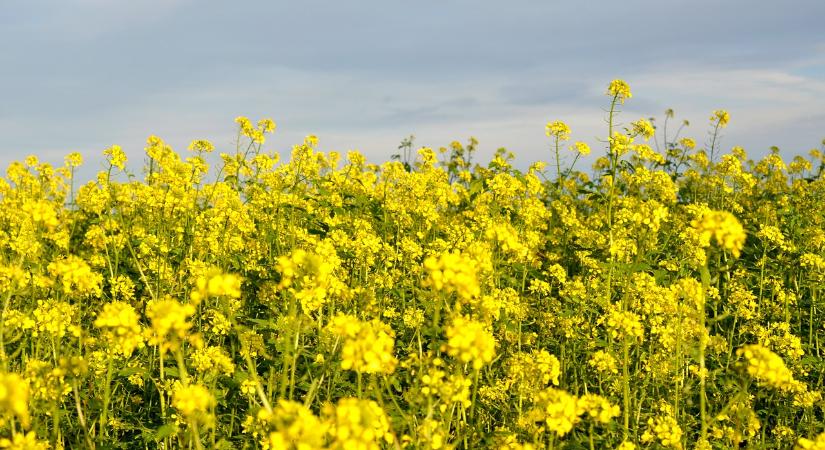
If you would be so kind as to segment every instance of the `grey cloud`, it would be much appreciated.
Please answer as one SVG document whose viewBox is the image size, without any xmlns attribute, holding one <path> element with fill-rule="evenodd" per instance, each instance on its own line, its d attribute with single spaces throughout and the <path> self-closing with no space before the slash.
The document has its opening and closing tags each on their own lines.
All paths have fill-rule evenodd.
<svg viewBox="0 0 825 450">
<path fill-rule="evenodd" d="M 226 2 L 221 0 L 118 2 L 96 0 L 6 2 L 0 10 L 0 112 L 0 163 L 31 153 L 59 154 L 59 148 L 96 152 L 117 141 L 138 161 L 145 136 L 156 132 L 181 149 L 192 138 L 209 138 L 224 146 L 232 144 L 234 115 L 273 116 L 280 125 L 272 144 L 286 148 L 312 131 L 333 147 L 359 146 L 377 157 L 395 149 L 400 138 L 416 132 L 422 145 L 442 145 L 457 137 L 480 133 L 483 146 L 518 145 L 527 160 L 545 154 L 543 124 L 550 119 L 566 119 L 583 140 L 603 134 L 604 87 L 611 78 L 626 78 L 634 89 L 621 120 L 657 115 L 670 106 L 699 126 L 713 108 L 730 108 L 734 118 L 725 140 L 763 145 L 768 136 L 785 148 L 795 148 L 823 130 L 812 98 L 824 92 L 819 85 L 825 81 L 825 38 L 820 31 L 825 1 L 801 0 L 792 3 L 706 0 L 655 2 L 642 0 L 577 2 L 527 0 L 511 2 L 457 0 L 330 2 Z M 767 101 L 778 108 L 760 108 Z"/>
</svg>

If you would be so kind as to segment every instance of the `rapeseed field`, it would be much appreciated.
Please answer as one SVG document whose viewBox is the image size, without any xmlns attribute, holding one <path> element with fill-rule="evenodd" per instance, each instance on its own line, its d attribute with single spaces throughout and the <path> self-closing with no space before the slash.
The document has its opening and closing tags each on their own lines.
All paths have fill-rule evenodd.
<svg viewBox="0 0 825 450">
<path fill-rule="evenodd" d="M 509 152 L 500 149 L 490 161 L 475 161 L 478 142 L 454 142 L 443 148 L 410 149 L 379 166 L 358 153 L 320 152 L 317 138 L 309 135 L 282 160 L 264 144 L 276 123 L 238 117 L 238 147 L 218 156 L 213 143 L 198 139 L 179 154 L 157 136 L 148 137 L 144 167 L 130 163 L 120 146 L 105 149 L 106 167 L 92 182 L 75 178 L 83 157 L 71 153 L 58 168 L 32 157 L 8 167 L 0 191 L 0 448 L 19 449 L 481 449 L 825 449 L 822 346 L 825 342 L 825 148 L 786 161 L 777 151 L 753 161 L 742 148 L 722 149 L 719 137 L 732 117 L 717 109 L 696 138 L 684 137 L 671 110 L 661 121 L 625 117 L 619 109 L 633 98 L 629 84 L 616 79 L 607 86 L 605 135 L 599 146 L 571 140 L 573 132 L 562 120 L 547 123 L 548 159 L 518 171 Z M 591 169 L 579 161 L 597 157 Z"/>
</svg>

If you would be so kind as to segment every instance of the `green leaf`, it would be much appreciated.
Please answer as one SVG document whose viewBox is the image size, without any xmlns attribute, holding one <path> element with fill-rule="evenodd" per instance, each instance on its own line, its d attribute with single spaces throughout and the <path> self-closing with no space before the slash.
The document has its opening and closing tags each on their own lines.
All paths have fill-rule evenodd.
<svg viewBox="0 0 825 450">
<path fill-rule="evenodd" d="M 155 441 L 159 441 L 163 439 L 172 435 L 176 430 L 176 426 L 173 424 L 165 424 L 160 427 L 154 431 L 154 437 L 153 435 Z"/>
</svg>

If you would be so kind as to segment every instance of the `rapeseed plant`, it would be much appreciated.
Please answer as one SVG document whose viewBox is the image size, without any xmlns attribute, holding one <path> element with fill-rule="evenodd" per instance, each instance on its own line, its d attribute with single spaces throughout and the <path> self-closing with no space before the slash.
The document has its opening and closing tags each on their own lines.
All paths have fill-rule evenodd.
<svg viewBox="0 0 825 450">
<path fill-rule="evenodd" d="M 603 151 L 588 173 L 575 167 L 580 158 L 595 151 L 561 120 L 548 122 L 549 158 L 518 171 L 511 152 L 501 148 L 488 162 L 474 161 L 478 140 L 416 150 L 410 138 L 403 143 L 404 158 L 371 165 L 360 152 L 323 152 L 318 137 L 310 134 L 283 158 L 266 147 L 275 122 L 238 117 L 237 145 L 229 149 L 195 138 L 183 157 L 157 135 L 147 138 L 142 176 L 131 171 L 125 151 L 116 144 L 104 150 L 104 169 L 84 185 L 74 177 L 84 158 L 73 152 L 56 168 L 32 156 L 7 168 L 0 192 L 0 448 L 260 448 L 269 449 L 364 448 L 471 449 L 636 448 L 823 448 L 822 349 L 825 313 L 821 303 L 825 273 L 825 147 L 786 162 L 778 150 L 754 161 L 741 146 L 722 153 L 719 138 L 732 117 L 722 109 L 711 112 L 707 144 L 687 135 L 687 120 L 673 134 L 674 111 L 666 110 L 664 124 L 645 118 L 621 125 L 619 107 L 633 98 L 628 83 L 613 79 L 606 91 L 609 101 Z M 562 145 L 570 142 L 572 161 L 565 161 Z"/>
</svg>

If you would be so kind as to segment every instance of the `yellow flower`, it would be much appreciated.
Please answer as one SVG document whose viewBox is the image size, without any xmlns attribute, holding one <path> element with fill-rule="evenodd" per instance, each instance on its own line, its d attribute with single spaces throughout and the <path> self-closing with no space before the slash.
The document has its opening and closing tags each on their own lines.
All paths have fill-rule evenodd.
<svg viewBox="0 0 825 450">
<path fill-rule="evenodd" d="M 559 121 L 553 122 L 548 122 L 546 126 L 546 135 L 549 137 L 554 137 L 561 141 L 568 140 L 570 136 L 571 131 L 568 125 L 563 122 Z"/>
<path fill-rule="evenodd" d="M 711 125 L 717 125 L 721 128 L 725 128 L 729 122 L 730 116 L 728 112 L 724 110 L 714 110 L 710 119 Z"/>
<path fill-rule="evenodd" d="M 184 416 L 188 418 L 195 418 L 196 416 L 208 413 L 209 409 L 215 405 L 215 400 L 211 393 L 206 387 L 196 384 L 186 386 L 178 385 L 173 392 L 172 404 L 174 408 Z"/>
<path fill-rule="evenodd" d="M 30 218 L 34 223 L 41 224 L 47 228 L 52 229 L 58 226 L 59 222 L 55 205 L 45 200 L 26 200 L 21 207 L 21 211 Z"/>
<path fill-rule="evenodd" d="M 251 379 L 247 379 L 242 382 L 240 388 L 241 393 L 249 397 L 254 397 L 258 395 L 257 389 L 259 383 Z"/>
<path fill-rule="evenodd" d="M 421 421 L 416 430 L 418 437 L 415 448 L 426 450 L 438 450 L 452 447 L 447 445 L 448 434 L 443 423 L 433 419 L 426 418 Z"/>
<path fill-rule="evenodd" d="M 12 373 L 6 374 L 0 373 L 0 421 L 2 421 L 4 415 L 15 416 L 24 426 L 28 427 L 29 421 L 29 412 L 28 408 L 29 396 L 29 385 L 19 375 Z"/>
<path fill-rule="evenodd" d="M 293 294 L 300 303 L 303 311 L 309 313 L 317 311 L 323 307 L 332 295 L 343 293 L 345 286 L 335 275 L 335 271 L 340 262 L 335 247 L 328 242 L 317 245 L 315 252 L 310 253 L 302 249 L 296 249 L 289 255 L 277 257 L 276 270 L 281 274 L 281 279 L 278 285 L 278 289 L 284 289 Z"/>
<path fill-rule="evenodd" d="M 101 290 L 102 276 L 92 271 L 91 267 L 81 258 L 74 256 L 68 256 L 66 258 L 49 263 L 48 268 L 49 272 L 55 277 L 59 277 L 63 290 L 67 294 L 87 295 L 92 294 L 101 295 Z"/>
<path fill-rule="evenodd" d="M 243 116 L 238 116 L 234 121 L 239 125 L 241 133 L 249 137 L 253 135 L 254 131 L 254 127 L 249 119 Z"/>
<path fill-rule="evenodd" d="M 119 145 L 113 145 L 105 150 L 104 149 L 103 154 L 109 158 L 107 158 L 110 164 L 114 167 L 116 167 L 121 170 L 125 170 L 125 165 L 127 161 L 127 158 L 125 153 Z"/>
<path fill-rule="evenodd" d="M 235 299 L 241 297 L 241 288 L 242 280 L 237 275 L 221 273 L 218 269 L 197 278 L 195 284 L 195 288 L 190 295 L 191 302 L 198 304 L 208 296 L 217 297 L 224 296 Z"/>
<path fill-rule="evenodd" d="M 308 450 L 324 448 L 327 424 L 321 422 L 308 408 L 301 404 L 290 400 L 279 400 L 273 411 L 270 421 L 274 430 L 267 435 L 261 442 L 261 447 L 265 450 Z"/>
<path fill-rule="evenodd" d="M 363 322 L 352 316 L 346 315 L 337 315 L 328 326 L 330 331 L 343 339 L 341 354 L 342 360 L 341 367 L 346 370 L 352 370 L 363 373 L 392 373 L 395 369 L 397 361 L 394 355 L 394 333 L 390 327 L 377 320 L 369 322 Z"/>
<path fill-rule="evenodd" d="M 545 350 L 535 350 L 531 353 L 522 352 L 516 353 L 510 361 L 508 371 L 508 385 L 513 384 L 517 384 L 520 390 L 528 392 L 546 387 L 550 383 L 558 387 L 560 374 L 561 365 L 559 361 L 556 357 Z"/>
<path fill-rule="evenodd" d="M 657 441 L 664 447 L 671 448 L 675 450 L 682 449 L 681 441 L 683 432 L 676 419 L 663 411 L 663 413 L 654 418 L 649 418 L 647 430 L 641 435 L 641 442 L 648 444 Z"/>
<path fill-rule="evenodd" d="M 229 356 L 223 348 L 214 346 L 210 346 L 194 351 L 191 355 L 192 366 L 196 371 L 216 374 L 221 373 L 227 376 L 231 376 L 234 372 L 234 364 Z"/>
<path fill-rule="evenodd" d="M 615 358 L 601 349 L 593 354 L 588 362 L 589 365 L 601 373 L 614 374 L 618 374 L 617 362 Z"/>
<path fill-rule="evenodd" d="M 0 448 L 15 450 L 44 450 L 49 449 L 50 446 L 48 442 L 38 440 L 36 436 L 35 432 L 31 431 L 25 434 L 21 433 L 13 433 L 11 439 L 7 438 L 0 439 Z"/>
<path fill-rule="evenodd" d="M 214 310 L 210 310 L 208 314 L 208 321 L 209 325 L 206 330 L 218 336 L 226 336 L 231 328 L 232 325 L 229 319 L 223 314 L 218 311 Z"/>
<path fill-rule="evenodd" d="M 127 357 L 131 356 L 134 349 L 143 347 L 143 339 L 142 330 L 139 324 L 139 316 L 132 306 L 124 302 L 118 301 L 104 305 L 103 310 L 98 316 L 94 323 L 95 327 L 104 329 L 109 338 L 108 341 L 111 346 L 113 351 Z"/>
<path fill-rule="evenodd" d="M 235 119 L 235 121 L 239 126 L 241 134 L 251 139 L 253 143 L 263 144 L 265 141 L 265 134 L 273 132 L 275 129 L 275 123 L 270 119 L 263 119 L 258 122 L 258 128 L 254 127 L 252 123 L 247 117 L 240 116 Z"/>
<path fill-rule="evenodd" d="M 632 123 L 633 134 L 641 136 L 646 140 L 648 140 L 653 137 L 655 133 L 655 129 L 649 121 L 645 119 L 640 119 L 637 121 Z"/>
<path fill-rule="evenodd" d="M 794 450 L 825 450 L 825 433 L 821 433 L 813 439 L 799 438 L 797 444 L 794 448 Z"/>
<path fill-rule="evenodd" d="M 707 439 L 698 439 L 694 445 L 693 450 L 712 450 L 712 446 L 710 444 Z"/>
<path fill-rule="evenodd" d="M 585 394 L 578 399 L 578 406 L 592 419 L 601 424 L 607 424 L 614 418 L 619 416 L 621 412 L 619 406 L 613 404 L 605 398 L 596 394 Z"/>
<path fill-rule="evenodd" d="M 650 161 L 657 162 L 661 164 L 665 162 L 664 156 L 657 152 L 653 150 L 650 146 L 645 144 L 635 145 L 634 144 L 633 149 L 637 156 L 643 161 Z"/>
<path fill-rule="evenodd" d="M 66 166 L 73 168 L 82 165 L 83 161 L 82 155 L 77 152 L 73 152 L 65 157 L 65 162 Z"/>
<path fill-rule="evenodd" d="M 737 354 L 745 359 L 746 365 L 746 369 L 749 375 L 758 381 L 760 385 L 771 387 L 782 390 L 792 390 L 798 386 L 791 370 L 787 368 L 782 358 L 777 355 L 770 350 L 758 344 L 751 344 L 743 347 L 737 350 Z"/>
<path fill-rule="evenodd" d="M 262 119 L 258 121 L 258 127 L 265 133 L 271 133 L 275 131 L 276 127 L 276 126 L 275 122 L 271 119 L 267 118 L 268 119 Z"/>
<path fill-rule="evenodd" d="M 424 262 L 424 267 L 429 276 L 424 282 L 424 286 L 431 287 L 438 291 L 443 291 L 449 293 L 456 292 L 461 299 L 470 300 L 480 295 L 480 289 L 476 275 L 476 264 L 466 255 L 455 252 L 441 254 L 439 257 L 431 256 L 427 257 Z"/>
<path fill-rule="evenodd" d="M 613 97 L 623 103 L 625 99 L 628 99 L 632 97 L 631 91 L 629 85 L 624 81 L 619 79 L 615 79 L 610 82 L 607 92 L 607 95 Z"/>
<path fill-rule="evenodd" d="M 368 450 L 379 450 L 381 441 L 391 444 L 395 441 L 394 436 L 390 430 L 389 420 L 381 407 L 375 402 L 371 400 L 364 400 L 353 398 L 345 398 L 338 401 L 337 406 L 327 405 L 323 410 L 323 414 L 329 427 L 329 433 L 332 439 L 329 448 L 333 450 L 347 450 L 351 449 Z"/>
<path fill-rule="evenodd" d="M 48 363 L 37 359 L 29 359 L 26 363 L 25 372 L 26 382 L 32 397 L 36 400 L 50 400 L 59 399 L 67 395 L 71 392 L 71 388 L 65 379 L 67 372 L 65 368 L 55 367 Z"/>
<path fill-rule="evenodd" d="M 684 148 L 688 150 L 695 148 L 696 144 L 695 140 L 691 138 L 683 138 L 679 140 L 679 144 Z"/>
<path fill-rule="evenodd" d="M 573 144 L 573 149 L 578 153 L 583 156 L 589 155 L 591 151 L 591 150 L 588 144 L 584 142 L 578 141 Z"/>
<path fill-rule="evenodd" d="M 746 234 L 741 224 L 732 213 L 721 211 L 706 210 L 691 222 L 691 226 L 698 232 L 700 246 L 705 247 L 710 247 L 711 238 L 715 239 L 716 243 L 732 253 L 734 257 L 738 258 L 746 240 Z"/>
<path fill-rule="evenodd" d="M 168 297 L 163 299 L 149 302 L 146 308 L 146 316 L 151 320 L 153 335 L 149 342 L 153 345 L 161 345 L 163 349 L 173 347 L 186 337 L 192 325 L 188 319 L 195 311 L 195 307 L 191 304 L 182 304 Z"/>
<path fill-rule="evenodd" d="M 545 403 L 544 412 L 548 429 L 554 432 L 559 436 L 563 436 L 572 430 L 575 425 L 580 421 L 580 415 L 584 412 L 578 402 L 578 398 L 570 394 L 565 391 L 551 388 L 544 391 L 539 395 L 542 403 Z"/>
<path fill-rule="evenodd" d="M 633 142 L 632 138 L 616 131 L 609 141 L 611 153 L 618 156 L 621 156 L 631 149 Z"/>
<path fill-rule="evenodd" d="M 496 443 L 496 447 L 500 450 L 536 450 L 536 448 L 533 444 L 529 443 L 522 443 L 518 442 L 518 437 L 514 434 L 509 434 Z"/>
<path fill-rule="evenodd" d="M 37 334 L 42 333 L 50 336 L 59 338 L 64 337 L 69 330 L 74 334 L 78 334 L 78 330 L 77 326 L 73 326 L 72 322 L 76 314 L 77 307 L 66 302 L 57 301 L 53 299 L 45 300 L 38 300 L 38 306 L 33 313 L 36 323 L 36 328 Z"/>
<path fill-rule="evenodd" d="M 605 324 L 612 337 L 622 339 L 626 338 L 637 339 L 642 339 L 644 336 L 644 330 L 640 318 L 637 314 L 630 311 L 623 311 L 614 306 L 608 310 L 604 318 L 601 319 Z"/>
<path fill-rule="evenodd" d="M 190 143 L 188 148 L 190 151 L 194 151 L 208 153 L 214 151 L 214 145 L 210 141 L 206 140 L 195 140 Z"/>
<path fill-rule="evenodd" d="M 477 370 L 492 361 L 495 355 L 496 341 L 494 337 L 486 328 L 484 324 L 461 316 L 458 316 L 453 319 L 452 323 L 447 329 L 447 335 L 448 341 L 447 346 L 448 354 L 459 359 L 462 363 L 472 363 L 473 368 Z"/>
</svg>

